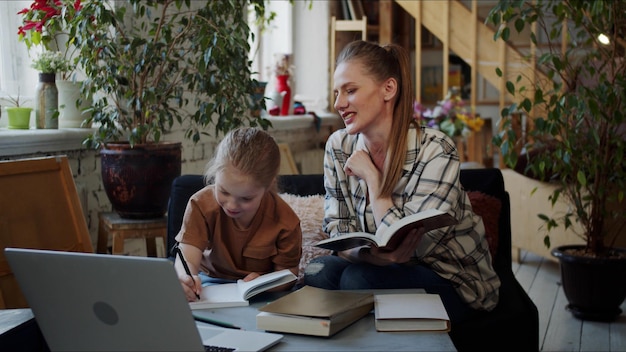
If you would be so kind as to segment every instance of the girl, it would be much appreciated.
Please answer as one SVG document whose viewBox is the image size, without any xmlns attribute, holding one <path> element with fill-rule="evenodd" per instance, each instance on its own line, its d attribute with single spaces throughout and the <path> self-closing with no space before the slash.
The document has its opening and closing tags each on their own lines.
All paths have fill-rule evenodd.
<svg viewBox="0 0 626 352">
<path fill-rule="evenodd" d="M 299 218 L 276 192 L 276 182 L 280 165 L 280 151 L 273 138 L 262 130 L 254 128 L 242 128 L 230 131 L 219 144 L 213 158 L 207 165 L 205 181 L 210 184 L 191 197 L 186 208 L 181 229 L 175 239 L 188 265 L 191 276 L 187 274 L 179 255 L 175 261 L 175 267 L 188 300 L 195 301 L 200 293 L 202 285 L 235 281 L 242 278 L 248 281 L 268 272 L 289 269 L 297 276 L 302 247 L 302 238 Z M 284 285 L 274 290 L 287 289 L 292 285 Z"/>
</svg>

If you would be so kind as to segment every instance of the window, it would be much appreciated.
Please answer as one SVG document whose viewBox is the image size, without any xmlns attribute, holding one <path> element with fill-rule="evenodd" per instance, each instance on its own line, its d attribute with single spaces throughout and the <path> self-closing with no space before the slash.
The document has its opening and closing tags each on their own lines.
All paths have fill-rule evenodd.
<svg viewBox="0 0 626 352">
<path fill-rule="evenodd" d="M 37 71 L 29 66 L 31 61 L 26 47 L 23 43 L 18 41 L 17 31 L 22 17 L 16 14 L 22 9 L 30 6 L 31 1 L 0 1 L 0 48 L 2 48 L 0 56 L 0 98 L 7 95 L 16 96 L 19 88 L 19 93 L 22 98 L 30 99 L 31 105 L 37 81 Z"/>
<path fill-rule="evenodd" d="M 294 98 L 303 103 L 308 111 L 318 111 L 326 110 L 328 106 L 329 67 L 328 63 L 329 51 L 328 45 L 329 31 L 329 1 L 302 1 L 272 0 L 267 2 L 267 12 L 273 11 L 277 15 L 269 27 L 259 35 L 259 30 L 255 31 L 256 42 L 253 47 L 253 71 L 258 72 L 257 80 L 269 82 L 268 89 L 273 89 L 273 77 L 268 68 L 274 65 L 275 59 L 274 55 L 284 53 L 292 54 L 292 63 L 294 67 L 293 84 L 292 90 L 295 94 Z"/>
<path fill-rule="evenodd" d="M 321 110 L 327 106 L 328 75 L 328 3 L 324 1 L 315 1 L 311 3 L 304 1 L 273 0 L 268 2 L 267 10 L 275 12 L 277 16 L 268 29 L 261 33 L 255 32 L 256 42 L 253 46 L 253 70 L 259 73 L 258 79 L 262 81 L 271 81 L 273 77 L 268 77 L 268 68 L 274 64 L 274 55 L 278 53 L 291 53 L 293 58 L 296 99 L 301 100 L 309 110 Z M 30 67 L 31 60 L 25 45 L 18 41 L 17 30 L 21 22 L 21 16 L 17 15 L 19 11 L 30 6 L 32 0 L 21 0 L 17 1 L 0 1 L 0 63 L 0 98 L 8 94 L 15 96 L 19 88 L 21 97 L 32 100 L 38 78 L 36 70 Z"/>
</svg>

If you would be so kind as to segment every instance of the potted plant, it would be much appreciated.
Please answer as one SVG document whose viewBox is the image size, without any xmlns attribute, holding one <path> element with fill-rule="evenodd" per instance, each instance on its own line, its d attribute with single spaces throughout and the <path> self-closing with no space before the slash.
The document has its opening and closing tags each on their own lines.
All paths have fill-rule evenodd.
<svg viewBox="0 0 626 352">
<path fill-rule="evenodd" d="M 185 136 L 197 142 L 203 134 L 210 134 L 205 128 L 213 124 L 215 135 L 243 125 L 269 127 L 269 121 L 251 114 L 250 99 L 257 83 L 251 76 L 250 63 L 248 59 L 250 32 L 247 22 L 247 12 L 250 4 L 259 18 L 264 19 L 264 2 L 260 0 L 238 1 L 191 1 L 169 0 L 151 1 L 129 0 L 121 2 L 93 1 L 82 0 L 80 9 L 69 23 L 68 31 L 79 51 L 79 62 L 87 77 L 83 85 L 83 92 L 94 96 L 90 120 L 98 125 L 98 130 L 85 141 L 86 145 L 100 150 L 103 182 L 115 210 L 125 217 L 147 217 L 162 216 L 165 211 L 171 182 L 180 172 L 181 142 L 164 142 L 163 137 L 175 123 L 183 125 Z M 167 155 L 169 161 L 156 161 L 136 167 L 127 172 L 118 172 L 127 164 L 121 161 L 121 155 L 133 155 L 143 162 L 147 162 L 141 150 L 147 151 L 150 156 Z M 145 191 L 148 209 L 144 212 L 130 197 L 140 199 L 138 188 Z M 138 176 L 138 182 L 124 181 L 120 184 L 109 184 L 109 180 L 119 180 L 119 173 Z M 158 183 L 166 186 L 162 192 L 156 192 L 151 188 Z M 156 166 L 164 166 L 169 173 L 157 171 Z M 157 151 L 157 147 L 165 147 L 167 152 Z M 117 201 L 115 195 L 120 195 L 122 199 Z"/>
<path fill-rule="evenodd" d="M 58 89 L 55 82 L 56 73 L 60 71 L 64 71 L 68 70 L 69 61 L 63 57 L 63 54 L 57 51 L 42 51 L 33 61 L 31 66 L 39 71 L 39 79 L 35 94 L 36 105 L 35 103 L 36 128 L 58 128 Z"/>
<path fill-rule="evenodd" d="M 26 102 L 20 100 L 19 87 L 18 92 L 16 97 L 8 96 L 8 98 L 1 99 L 7 101 L 11 106 L 6 106 L 5 110 L 7 114 L 8 121 L 7 128 L 12 129 L 30 129 L 30 121 L 31 113 L 33 109 L 29 107 L 21 106 Z"/>
<path fill-rule="evenodd" d="M 90 104 L 89 97 L 81 97 L 80 92 L 81 79 L 79 79 L 76 52 L 77 48 L 72 44 L 73 40 L 67 31 L 68 23 L 81 8 L 81 0 L 34 0 L 29 7 L 23 9 L 18 14 L 22 16 L 22 24 L 18 29 L 18 34 L 20 41 L 24 42 L 29 50 L 34 49 L 41 51 L 56 52 L 57 58 L 62 65 L 56 67 L 50 71 L 39 70 L 43 73 L 55 73 L 54 77 L 46 76 L 47 80 L 56 78 L 55 83 L 58 93 L 58 118 L 53 121 L 59 127 L 80 127 L 84 119 L 83 114 Z"/>
<path fill-rule="evenodd" d="M 502 111 L 501 131 L 494 139 L 494 144 L 498 146 L 507 165 L 514 168 L 520 160 L 526 164 L 524 169 L 544 181 L 552 183 L 556 188 L 548 199 L 553 205 L 563 198 L 570 208 L 563 214 L 538 214 L 546 223 L 548 234 L 544 239 L 546 246 L 550 247 L 549 230 L 561 225 L 572 230 L 579 228 L 586 245 L 577 246 L 571 245 L 554 248 L 551 253 L 560 260 L 563 288 L 569 302 L 568 309 L 580 319 L 611 321 L 621 313 L 620 306 L 626 296 L 626 249 L 617 247 L 615 243 L 626 231 L 626 168 L 623 161 L 626 150 L 626 66 L 623 36 L 626 31 L 626 2 L 607 0 L 589 2 L 568 0 L 562 1 L 513 2 L 501 0 L 491 11 L 488 18 L 498 29 L 495 37 L 506 41 L 510 38 L 512 27 L 519 32 L 530 26 L 536 26 L 537 30 L 529 36 L 535 45 L 540 35 L 546 38 L 549 45 L 536 56 L 537 69 L 545 73 L 549 80 L 532 83 L 522 76 L 506 83 L 507 90 L 517 101 Z M 520 112 L 532 117 L 527 141 L 523 141 L 511 122 L 511 115 Z M 520 140 L 525 151 L 524 156 L 517 155 Z M 566 33 L 569 39 L 562 47 L 561 39 Z M 602 35 L 610 39 L 608 43 L 599 42 Z"/>
</svg>

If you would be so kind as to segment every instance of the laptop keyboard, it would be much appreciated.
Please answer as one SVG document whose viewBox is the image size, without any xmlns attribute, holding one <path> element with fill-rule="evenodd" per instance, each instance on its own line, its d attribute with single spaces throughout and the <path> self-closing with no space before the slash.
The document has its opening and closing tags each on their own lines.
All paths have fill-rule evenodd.
<svg viewBox="0 0 626 352">
<path fill-rule="evenodd" d="M 233 348 L 224 347 L 218 346 L 214 346 L 208 345 L 210 346 L 205 345 L 204 348 L 205 352 L 231 352 L 236 350 Z"/>
</svg>

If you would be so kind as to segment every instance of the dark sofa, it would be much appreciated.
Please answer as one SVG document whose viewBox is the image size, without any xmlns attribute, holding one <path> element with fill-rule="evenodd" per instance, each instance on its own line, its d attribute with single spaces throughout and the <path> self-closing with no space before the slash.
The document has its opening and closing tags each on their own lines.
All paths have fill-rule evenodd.
<svg viewBox="0 0 626 352">
<path fill-rule="evenodd" d="M 497 222 L 498 233 L 496 254 L 493 259 L 495 269 L 501 279 L 500 298 L 498 306 L 492 312 L 486 312 L 477 318 L 470 321 L 452 326 L 449 334 L 456 348 L 461 351 L 537 351 L 539 347 L 539 325 L 537 308 L 516 279 L 512 271 L 510 207 L 508 194 L 505 190 L 502 175 L 499 169 L 470 169 L 461 171 L 461 183 L 467 191 L 480 192 L 496 198 L 500 201 L 500 212 Z M 182 175 L 173 182 L 168 212 L 168 249 L 173 246 L 175 236 L 180 228 L 187 201 L 191 195 L 204 186 L 202 175 Z M 323 175 L 282 175 L 279 180 L 279 188 L 281 192 L 306 196 L 324 193 L 323 182 Z"/>
</svg>

